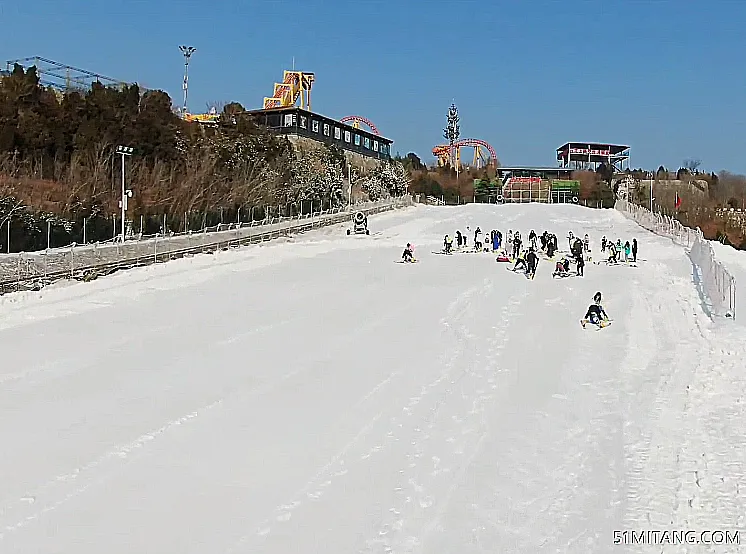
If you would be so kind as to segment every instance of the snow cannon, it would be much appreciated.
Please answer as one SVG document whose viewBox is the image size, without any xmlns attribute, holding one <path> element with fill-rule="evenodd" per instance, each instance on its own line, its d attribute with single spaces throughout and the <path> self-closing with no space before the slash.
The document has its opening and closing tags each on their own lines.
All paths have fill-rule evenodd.
<svg viewBox="0 0 746 554">
<path fill-rule="evenodd" d="M 363 212 L 359 211 L 354 214 L 352 220 L 353 228 L 347 230 L 347 235 L 351 235 L 353 233 L 356 235 L 369 235 L 370 233 L 367 227 L 367 216 Z"/>
</svg>

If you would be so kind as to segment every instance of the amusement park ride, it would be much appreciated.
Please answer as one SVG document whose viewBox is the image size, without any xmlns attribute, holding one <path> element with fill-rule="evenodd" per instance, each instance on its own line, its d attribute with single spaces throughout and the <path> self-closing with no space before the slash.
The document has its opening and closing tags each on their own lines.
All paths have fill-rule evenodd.
<svg viewBox="0 0 746 554">
<path fill-rule="evenodd" d="M 474 148 L 473 166 L 477 168 L 485 167 L 489 165 L 496 166 L 497 160 L 496 153 L 492 146 L 483 140 L 475 139 L 462 139 L 455 142 L 453 146 L 454 156 L 452 154 L 450 145 L 441 145 L 435 146 L 432 150 L 433 155 L 437 157 L 439 166 L 443 166 L 462 167 L 461 156 L 460 152 L 461 148 L 469 147 Z M 484 155 L 483 149 L 489 151 L 489 158 Z"/>
<path fill-rule="evenodd" d="M 285 108 L 297 106 L 311 112 L 311 90 L 315 80 L 315 74 L 306 72 L 285 70 L 282 83 L 275 83 L 273 96 L 264 98 L 262 110 L 269 110 L 279 108 Z M 183 114 L 184 120 L 207 124 L 217 124 L 221 115 L 213 107 L 208 114 Z M 380 136 L 381 134 L 377 127 L 367 118 L 355 115 L 342 117 L 339 122 L 351 124 L 355 128 L 361 128 L 361 124 L 367 126 L 373 134 Z M 297 105 L 300 100 L 300 106 Z"/>
</svg>

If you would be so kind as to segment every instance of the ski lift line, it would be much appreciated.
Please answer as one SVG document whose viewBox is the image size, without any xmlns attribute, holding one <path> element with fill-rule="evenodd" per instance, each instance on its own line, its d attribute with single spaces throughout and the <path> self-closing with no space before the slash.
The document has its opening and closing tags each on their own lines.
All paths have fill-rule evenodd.
<svg viewBox="0 0 746 554">
<path fill-rule="evenodd" d="M 90 77 L 94 77 L 122 84 L 126 84 L 126 82 L 86 70 L 63 64 L 39 56 L 35 56 L 9 61 L 7 63 L 8 68 L 15 63 L 34 61 L 40 61 L 58 68 L 75 71 Z"/>
</svg>

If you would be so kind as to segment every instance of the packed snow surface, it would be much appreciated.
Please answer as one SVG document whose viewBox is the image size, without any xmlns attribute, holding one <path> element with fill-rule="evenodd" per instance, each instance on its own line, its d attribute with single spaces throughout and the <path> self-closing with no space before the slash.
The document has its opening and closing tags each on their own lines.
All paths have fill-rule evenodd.
<svg viewBox="0 0 746 554">
<path fill-rule="evenodd" d="M 346 226 L 336 226 L 270 244 L 180 260 L 107 278 L 0 298 L 0 553 L 135 553 L 473 553 L 736 552 L 736 545 L 614 546 L 614 530 L 740 530 L 745 542 L 746 446 L 744 346 L 733 323 L 707 319 L 683 248 L 642 229 L 616 212 L 563 205 L 472 205 L 463 207 L 416 207 L 369 218 L 370 237 L 345 236 Z M 472 241 L 476 226 L 484 230 L 553 231 L 566 251 L 568 231 L 590 235 L 593 261 L 600 259 L 599 238 L 639 239 L 638 267 L 587 264 L 584 277 L 552 279 L 553 262 L 541 260 L 535 281 L 510 271 L 491 254 L 434 255 L 445 235 L 460 230 Z M 582 329 L 579 321 L 598 290 L 614 323 L 606 329 Z M 407 241 L 413 243 L 418 264 L 396 264 Z"/>
</svg>

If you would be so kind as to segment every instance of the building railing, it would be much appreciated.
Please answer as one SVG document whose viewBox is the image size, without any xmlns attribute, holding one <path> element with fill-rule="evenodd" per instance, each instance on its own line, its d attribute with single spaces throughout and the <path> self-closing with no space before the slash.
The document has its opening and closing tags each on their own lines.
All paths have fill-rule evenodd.
<svg viewBox="0 0 746 554">
<path fill-rule="evenodd" d="M 69 246 L 28 253 L 0 254 L 0 294 L 22 290 L 37 290 L 60 279 L 71 278 L 81 280 L 91 280 L 118 270 L 153 264 L 196 254 L 212 252 L 255 243 L 259 243 L 325 226 L 348 222 L 357 210 L 369 215 L 413 205 L 410 195 L 374 202 L 368 202 L 304 214 L 282 217 L 269 217 L 263 220 L 246 223 L 221 224 L 195 232 L 173 233 L 166 235 L 138 236 L 123 243 L 114 241 L 84 245 L 73 244 Z"/>
<path fill-rule="evenodd" d="M 700 292 L 707 302 L 712 315 L 724 316 L 736 319 L 736 280 L 716 258 L 712 247 L 699 228 L 695 230 L 685 226 L 675 219 L 659 213 L 653 213 L 641 206 L 620 199 L 615 204 L 615 208 L 644 228 L 657 234 L 671 239 L 676 243 L 685 247 L 692 263 L 696 269 L 695 276 Z"/>
</svg>

